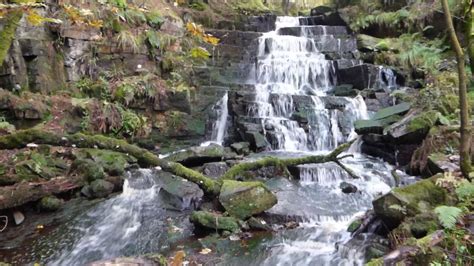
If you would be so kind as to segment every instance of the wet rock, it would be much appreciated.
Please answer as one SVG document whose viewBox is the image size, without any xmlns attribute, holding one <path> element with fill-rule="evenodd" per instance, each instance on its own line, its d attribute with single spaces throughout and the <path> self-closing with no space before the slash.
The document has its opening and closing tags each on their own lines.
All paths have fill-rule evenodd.
<svg viewBox="0 0 474 266">
<path fill-rule="evenodd" d="M 249 131 L 245 133 L 245 139 L 249 141 L 253 150 L 258 151 L 259 151 L 263 150 L 269 146 L 269 144 L 261 133 L 253 131 Z"/>
<path fill-rule="evenodd" d="M 372 243 L 366 250 L 366 260 L 369 261 L 373 259 L 380 258 L 390 251 L 390 248 L 386 245 L 385 245 L 378 243 Z"/>
<path fill-rule="evenodd" d="M 224 180 L 220 191 L 219 200 L 222 205 L 230 215 L 240 219 L 244 219 L 256 214 L 264 212 L 274 206 L 277 202 L 277 197 L 260 182 L 242 182 L 230 180 Z"/>
<path fill-rule="evenodd" d="M 248 142 L 237 142 L 239 143 L 234 143 L 230 146 L 234 152 L 235 151 L 237 154 L 242 155 L 248 155 L 250 152 L 250 143 Z"/>
<path fill-rule="evenodd" d="M 358 190 L 356 186 L 347 182 L 341 182 L 339 186 L 343 193 L 344 193 L 348 194 L 357 192 Z"/>
<path fill-rule="evenodd" d="M 392 229 L 398 226 L 407 215 L 412 216 L 441 204 L 445 202 L 447 197 L 445 190 L 435 184 L 437 178 L 442 177 L 442 175 L 438 175 L 421 181 L 408 186 L 399 188 L 395 188 L 389 193 L 378 198 L 373 201 L 374 210 L 376 214 L 387 226 L 387 227 Z"/>
<path fill-rule="evenodd" d="M 104 198 L 111 194 L 113 192 L 114 186 L 113 184 L 107 181 L 103 180 L 96 180 L 90 183 L 90 194 L 92 198 Z"/>
<path fill-rule="evenodd" d="M 43 198 L 42 198 L 39 203 L 38 206 L 41 211 L 52 212 L 57 210 L 61 208 L 64 202 L 56 197 L 52 196 L 48 196 Z"/>
<path fill-rule="evenodd" d="M 176 210 L 180 211 L 188 209 L 194 209 L 198 207 L 201 202 L 204 193 L 199 187 L 199 186 L 180 177 L 162 171 L 158 171 L 154 173 L 161 188 L 159 192 L 160 199 L 165 205 L 167 209 Z"/>
<path fill-rule="evenodd" d="M 212 144 L 205 147 L 200 146 L 194 147 L 181 151 L 179 151 L 167 157 L 167 160 L 177 162 L 189 167 L 202 165 L 202 164 L 210 162 L 214 162 L 222 160 L 222 158 L 226 156 L 226 151 L 223 146 Z"/>
<path fill-rule="evenodd" d="M 203 169 L 202 172 L 207 176 L 216 178 L 220 177 L 225 174 L 229 167 L 225 162 L 216 162 L 214 163 L 207 163 L 203 165 Z"/>
<path fill-rule="evenodd" d="M 228 231 L 232 232 L 236 232 L 240 230 L 240 226 L 238 220 L 233 217 L 225 217 L 220 214 L 202 211 L 197 211 L 192 213 L 190 220 L 192 222 L 196 225 L 211 229 Z"/>
<path fill-rule="evenodd" d="M 357 90 L 354 89 L 353 85 L 349 84 L 343 84 L 336 86 L 331 92 L 334 96 L 345 97 L 352 97 L 357 95 Z"/>
<path fill-rule="evenodd" d="M 46 179 L 50 179 L 57 176 L 65 174 L 67 167 L 67 165 L 65 161 L 59 158 L 54 158 L 37 152 L 33 152 L 28 156 L 26 160 L 18 162 L 15 166 L 15 173 L 20 179 L 25 180 L 34 180 L 40 178 Z"/>
<path fill-rule="evenodd" d="M 359 34 L 358 36 L 357 34 L 357 41 L 358 49 L 363 52 L 369 52 L 381 50 L 385 50 L 383 45 L 381 45 L 383 39 L 378 38 L 371 36 L 363 34 Z"/>
<path fill-rule="evenodd" d="M 355 132 L 360 135 L 371 134 L 379 134 L 379 135 L 383 133 L 383 125 L 380 121 L 374 120 L 356 120 L 354 124 Z"/>
<path fill-rule="evenodd" d="M 14 211 L 13 215 L 14 221 L 16 225 L 19 225 L 23 223 L 25 219 L 25 217 L 23 213 L 19 211 Z"/>
</svg>

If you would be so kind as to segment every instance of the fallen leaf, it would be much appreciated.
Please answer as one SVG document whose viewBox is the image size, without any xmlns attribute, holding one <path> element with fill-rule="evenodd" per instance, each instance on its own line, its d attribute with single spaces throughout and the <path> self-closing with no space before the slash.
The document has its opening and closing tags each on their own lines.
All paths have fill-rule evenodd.
<svg viewBox="0 0 474 266">
<path fill-rule="evenodd" d="M 206 255 L 210 253 L 211 251 L 212 253 L 212 250 L 208 248 L 205 248 L 201 250 L 200 253 L 201 254 Z"/>
</svg>

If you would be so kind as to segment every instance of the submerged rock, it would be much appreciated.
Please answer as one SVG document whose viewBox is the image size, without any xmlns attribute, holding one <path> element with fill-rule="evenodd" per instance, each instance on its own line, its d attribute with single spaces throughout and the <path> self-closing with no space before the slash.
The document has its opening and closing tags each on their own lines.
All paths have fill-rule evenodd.
<svg viewBox="0 0 474 266">
<path fill-rule="evenodd" d="M 242 182 L 230 180 L 224 180 L 220 191 L 219 200 L 228 213 L 233 216 L 240 219 L 245 219 L 253 215 L 261 213 L 273 207 L 277 202 L 276 196 L 260 182 Z"/>
<path fill-rule="evenodd" d="M 190 220 L 196 225 L 211 229 L 228 231 L 233 232 L 239 231 L 240 227 L 239 223 L 237 219 L 233 217 L 225 217 L 220 214 L 203 211 L 197 211 L 192 213 Z"/>
</svg>

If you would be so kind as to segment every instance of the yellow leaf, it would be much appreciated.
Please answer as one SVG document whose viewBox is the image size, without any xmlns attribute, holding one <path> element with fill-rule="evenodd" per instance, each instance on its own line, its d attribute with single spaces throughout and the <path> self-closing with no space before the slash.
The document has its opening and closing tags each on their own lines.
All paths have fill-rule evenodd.
<svg viewBox="0 0 474 266">
<path fill-rule="evenodd" d="M 27 14 L 27 20 L 31 25 L 36 26 L 40 25 L 41 24 L 45 21 L 45 18 L 40 15 L 35 11 L 33 10 L 29 10 L 29 12 Z"/>
<path fill-rule="evenodd" d="M 171 266 L 182 266 L 184 258 L 186 255 L 184 251 L 177 251 L 175 255 L 173 259 L 172 258 Z"/>
</svg>

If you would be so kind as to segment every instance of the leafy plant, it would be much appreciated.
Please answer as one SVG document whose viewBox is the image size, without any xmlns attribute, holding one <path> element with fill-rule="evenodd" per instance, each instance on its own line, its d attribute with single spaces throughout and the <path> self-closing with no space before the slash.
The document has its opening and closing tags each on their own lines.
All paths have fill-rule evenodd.
<svg viewBox="0 0 474 266">
<path fill-rule="evenodd" d="M 453 229 L 456 224 L 458 220 L 462 215 L 463 211 L 460 209 L 456 207 L 448 206 L 439 206 L 434 209 L 434 210 L 437 215 L 439 220 L 443 227 L 447 228 L 448 229 Z"/>
<path fill-rule="evenodd" d="M 455 190 L 455 192 L 457 196 L 461 201 L 465 201 L 472 200 L 474 199 L 474 185 L 472 181 L 470 182 L 466 180 L 462 180 L 458 186 Z"/>
<path fill-rule="evenodd" d="M 139 52 L 142 42 L 139 36 L 137 36 L 132 32 L 128 30 L 122 30 L 117 36 L 116 38 L 118 43 L 118 45 L 121 49 L 125 49 L 130 48 L 135 53 Z"/>
<path fill-rule="evenodd" d="M 164 22 L 165 21 L 163 17 L 159 11 L 157 10 L 153 10 L 149 12 L 148 12 L 145 14 L 147 22 L 151 27 L 154 27 L 159 28 Z"/>
</svg>

